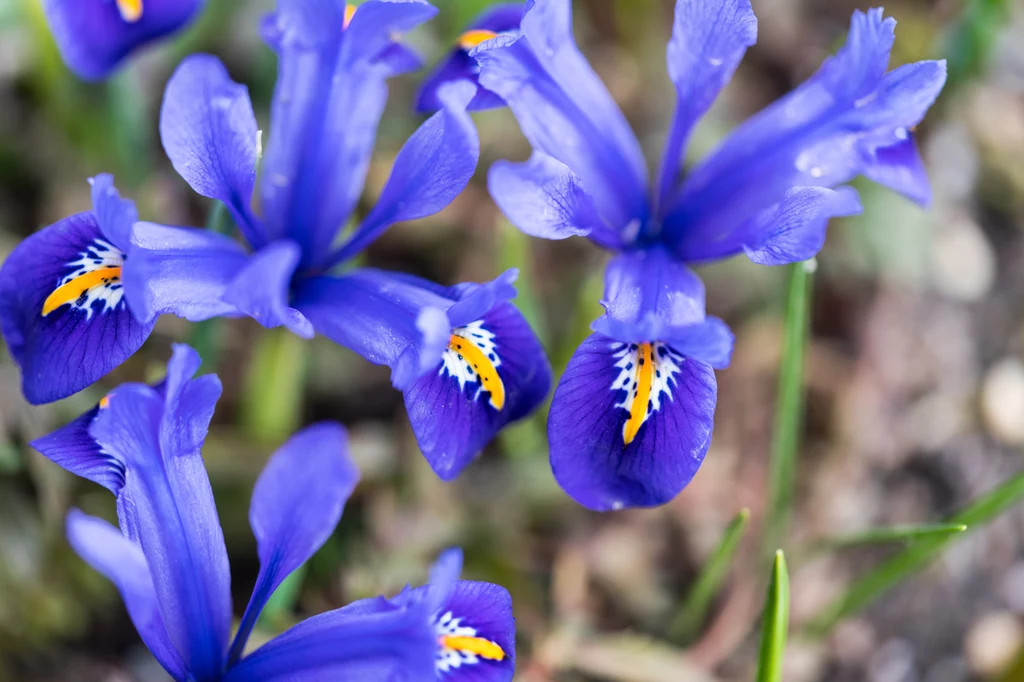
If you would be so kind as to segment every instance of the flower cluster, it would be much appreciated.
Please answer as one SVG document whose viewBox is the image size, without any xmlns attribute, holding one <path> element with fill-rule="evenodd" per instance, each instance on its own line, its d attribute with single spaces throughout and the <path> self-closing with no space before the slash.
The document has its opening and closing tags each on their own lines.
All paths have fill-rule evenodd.
<svg viewBox="0 0 1024 682">
<path fill-rule="evenodd" d="M 510 221 L 527 234 L 552 240 L 581 235 L 612 253 L 605 272 L 604 312 L 567 365 L 552 398 L 548 423 L 551 466 L 560 485 L 581 504 L 597 511 L 664 504 L 688 484 L 709 450 L 717 392 L 715 371 L 729 365 L 734 337 L 724 322 L 706 313 L 704 284 L 689 266 L 742 254 L 759 264 L 780 265 L 811 259 L 823 246 L 828 220 L 863 210 L 849 181 L 861 175 L 926 205 L 931 194 L 913 132 L 945 84 L 945 63 L 927 60 L 888 70 L 896 23 L 879 9 L 854 13 L 846 45 L 803 84 L 741 125 L 704 159 L 683 173 L 681 162 L 693 128 L 731 78 L 758 29 L 749 0 L 678 0 L 666 59 L 677 105 L 654 181 L 625 117 L 573 41 L 571 0 L 542 0 L 496 5 L 477 19 L 421 87 L 416 109 L 434 114 L 406 141 L 372 210 L 356 218 L 390 78 L 419 68 L 420 60 L 401 37 L 438 12 L 427 0 L 368 0 L 357 7 L 334 0 L 280 0 L 260 30 L 279 63 L 265 154 L 248 92 L 213 55 L 184 58 L 166 85 L 160 116 L 161 142 L 174 168 L 197 193 L 226 205 L 241 239 L 206 230 L 143 221 L 105 173 L 92 178 L 92 210 L 70 216 L 24 240 L 0 267 L 0 323 L 31 403 L 59 400 L 93 384 L 138 351 L 163 313 L 195 321 L 240 316 L 308 338 L 318 333 L 391 370 L 421 449 L 440 478 L 455 478 L 502 427 L 537 410 L 550 392 L 552 374 L 540 342 L 513 304 L 515 269 L 485 283 L 437 284 L 412 275 L 355 266 L 354 259 L 392 225 L 436 214 L 464 189 L 477 167 L 480 145 L 469 111 L 508 106 L 534 151 L 526 162 L 499 161 L 488 170 L 489 193 Z M 309 618 L 251 653 L 245 647 L 263 607 L 280 583 L 325 543 L 358 479 L 341 426 L 321 423 L 299 432 L 272 457 L 254 489 L 250 517 L 262 567 L 234 638 L 227 556 L 200 450 L 221 388 L 215 375 L 194 377 L 201 360 L 189 347 L 176 346 L 163 384 L 123 384 L 78 420 L 33 444 L 53 461 L 116 495 L 119 529 L 75 510 L 67 518 L 68 539 L 83 558 L 115 583 L 144 642 L 175 680 L 227 681 L 337 678 L 511 680 L 515 657 L 511 598 L 501 586 L 458 580 L 462 555 L 451 550 L 436 564 L 428 585 Z M 195 16 L 203 0 L 44 0 L 44 8 L 65 61 L 83 79 L 104 78 L 135 48 L 179 29 Z"/>
<path fill-rule="evenodd" d="M 571 0 L 529 0 L 519 24 L 498 24 L 489 15 L 473 26 L 453 56 L 428 83 L 419 103 L 431 104 L 448 82 L 461 79 L 477 83 L 476 102 L 508 106 L 534 150 L 525 163 L 497 162 L 488 173 L 491 195 L 510 221 L 527 234 L 552 240 L 581 235 L 613 253 L 605 274 L 604 314 L 573 356 L 554 393 L 548 425 L 551 465 L 561 486 L 580 503 L 597 510 L 661 504 L 673 498 L 694 476 L 710 444 L 716 395 L 715 370 L 727 366 L 733 337 L 722 321 L 706 315 L 704 286 L 688 266 L 744 254 L 757 264 L 778 265 L 810 259 L 823 247 L 828 219 L 862 211 L 856 191 L 844 184 L 860 174 L 927 205 L 930 189 L 912 132 L 945 84 L 945 62 L 925 61 L 887 70 L 896 22 L 878 9 L 854 13 L 846 45 L 803 84 L 738 127 L 712 153 L 684 175 L 679 167 L 692 129 L 731 78 L 747 48 L 756 41 L 757 22 L 749 0 L 678 0 L 667 55 L 668 71 L 678 98 L 655 182 L 651 183 L 639 144 L 625 118 L 573 41 Z"/>
<path fill-rule="evenodd" d="M 461 552 L 451 549 L 436 563 L 427 586 L 406 590 L 393 598 L 365 599 L 301 622 L 249 654 L 245 647 L 259 616 L 277 586 L 326 542 L 360 476 L 347 451 L 347 436 L 340 424 L 315 424 L 296 434 L 272 456 L 254 488 L 249 516 L 260 559 L 260 573 L 233 639 L 230 573 L 224 540 L 200 451 L 222 387 L 216 375 L 194 376 L 202 360 L 189 346 L 176 346 L 161 385 L 125 384 L 105 396 L 99 405 L 62 429 L 33 443 L 34 447 L 62 467 L 109 489 L 116 497 L 119 528 L 75 509 L 67 517 L 67 538 L 80 556 L 115 584 L 140 635 L 157 660 L 177 682 L 230 682 L 338 678 L 432 680 L 436 678 L 511 681 L 516 650 L 509 592 L 494 584 L 459 580 Z"/>
</svg>

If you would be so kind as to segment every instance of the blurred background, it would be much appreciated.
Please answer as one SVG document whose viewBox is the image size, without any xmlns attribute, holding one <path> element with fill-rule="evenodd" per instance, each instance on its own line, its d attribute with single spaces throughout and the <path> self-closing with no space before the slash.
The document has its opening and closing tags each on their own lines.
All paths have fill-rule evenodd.
<svg viewBox="0 0 1024 682">
<path fill-rule="evenodd" d="M 554 483 L 547 460 L 543 413 L 509 429 L 453 484 L 439 482 L 419 453 L 389 373 L 322 339 L 305 342 L 245 320 L 192 324 L 165 316 L 144 349 L 99 385 L 57 404 L 31 408 L 20 395 L 18 370 L 0 348 L 0 681 L 154 682 L 168 679 L 139 641 L 113 586 L 78 559 L 63 538 L 63 518 L 70 505 L 113 518 L 113 498 L 103 489 L 65 473 L 25 445 L 82 413 L 119 382 L 159 379 L 174 340 L 193 344 L 226 386 L 205 451 L 231 560 L 237 616 L 255 580 L 259 565 L 247 518 L 250 489 L 267 456 L 298 426 L 329 418 L 346 424 L 363 478 L 335 535 L 271 607 L 258 636 L 267 637 L 305 616 L 425 580 L 428 564 L 448 545 L 466 548 L 466 577 L 502 583 L 513 594 L 519 634 L 518 680 L 717 681 L 752 680 L 757 650 L 756 631 L 767 575 L 759 550 L 782 330 L 786 270 L 759 267 L 741 258 L 704 269 L 709 312 L 728 321 L 738 337 L 732 367 L 720 373 L 715 436 L 703 468 L 676 501 L 657 509 L 598 515 L 576 506 Z M 1024 421 L 1024 6 L 1013 0 L 890 0 L 885 10 L 899 20 L 892 65 L 940 56 L 949 60 L 950 82 L 918 132 L 936 195 L 928 212 L 873 184 L 857 183 L 866 207 L 862 217 L 834 222 L 816 272 L 806 375 L 808 394 L 792 527 L 784 542 L 790 560 L 793 632 L 786 659 L 786 682 L 1024 680 L 1024 509 L 1014 508 L 983 527 L 972 527 L 926 568 L 833 627 L 808 627 L 851 581 L 899 549 L 889 546 L 810 552 L 815 540 L 881 526 L 939 521 L 1021 470 Z M 90 206 L 87 177 L 112 171 L 123 194 L 137 201 L 142 219 L 199 227 L 209 222 L 213 207 L 174 174 L 160 146 L 156 128 L 163 85 L 182 56 L 204 50 L 221 56 L 235 79 L 248 85 L 264 131 L 276 73 L 275 57 L 257 38 L 257 23 L 273 0 L 210 0 L 201 19 L 172 40 L 146 51 L 106 84 L 83 85 L 62 66 L 36 0 L 0 0 L 0 258 L 34 230 Z M 524 159 L 530 151 L 507 111 L 476 115 L 484 147 L 478 176 L 457 201 L 438 216 L 394 228 L 368 251 L 366 262 L 450 282 L 488 279 L 507 267 L 521 267 L 519 304 L 535 325 L 558 373 L 600 312 L 602 253 L 581 238 L 557 243 L 526 239 L 505 222 L 485 191 L 486 168 L 498 158 Z M 759 39 L 695 136 L 688 156 L 699 159 L 733 126 L 806 78 L 843 41 L 852 9 L 870 6 L 855 0 L 752 0 L 760 22 Z M 663 57 L 673 10 L 672 0 L 576 0 L 577 39 L 633 125 L 652 162 L 658 159 L 674 103 Z M 421 73 L 394 80 L 361 210 L 373 205 L 400 145 L 420 122 L 410 107 Z M 733 517 L 748 507 L 750 524 L 705 616 L 679 627 L 695 579 Z M 487 0 L 436 0 L 441 15 L 409 38 L 433 65 Z"/>
</svg>

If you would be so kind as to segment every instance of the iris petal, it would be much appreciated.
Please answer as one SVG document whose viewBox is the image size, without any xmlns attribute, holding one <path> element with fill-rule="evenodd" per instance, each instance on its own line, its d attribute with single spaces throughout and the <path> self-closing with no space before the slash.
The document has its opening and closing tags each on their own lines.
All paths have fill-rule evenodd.
<svg viewBox="0 0 1024 682">
<path fill-rule="evenodd" d="M 79 0 L 44 0 L 43 9 L 63 59 L 70 69 L 83 79 L 99 80 L 110 74 L 124 58 L 141 46 L 176 31 L 190 21 L 204 4 L 204 0 L 146 0 L 142 14 L 130 21 L 125 19 L 115 2 L 83 2 Z"/>
<path fill-rule="evenodd" d="M 0 320 L 8 347 L 22 371 L 23 392 L 30 402 L 38 404 L 61 399 L 87 387 L 121 364 L 141 346 L 151 331 L 153 325 L 138 322 L 126 302 L 120 277 L 124 254 L 106 239 L 93 212 L 72 215 L 27 238 L 12 251 L 0 269 Z"/>
<path fill-rule="evenodd" d="M 339 424 L 323 423 L 306 428 L 292 437 L 273 455 L 261 474 L 254 488 L 250 510 L 250 522 L 258 544 L 261 568 L 254 591 L 231 650 L 229 665 L 238 658 L 260 613 L 274 591 L 288 575 L 313 555 L 330 536 L 341 517 L 345 503 L 358 481 L 359 474 L 348 453 L 346 432 Z"/>
<path fill-rule="evenodd" d="M 694 476 L 706 453 L 711 437 L 717 388 L 711 366 L 684 356 L 668 343 L 627 344 L 596 334 L 587 338 L 572 357 L 558 385 L 552 401 L 548 425 L 551 464 L 557 481 L 578 503 L 597 511 L 661 505 L 675 497 Z M 644 345 L 655 364 L 639 365 Z M 641 391 L 643 374 L 648 373 L 646 390 Z"/>
</svg>

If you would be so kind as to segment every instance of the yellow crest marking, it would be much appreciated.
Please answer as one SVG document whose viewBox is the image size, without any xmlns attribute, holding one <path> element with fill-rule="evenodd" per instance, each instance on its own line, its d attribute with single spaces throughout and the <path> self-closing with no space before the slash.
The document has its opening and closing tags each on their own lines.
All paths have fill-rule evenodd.
<svg viewBox="0 0 1024 682">
<path fill-rule="evenodd" d="M 497 37 L 497 33 L 489 30 L 481 29 L 474 29 L 466 32 L 461 35 L 458 40 L 459 46 L 464 50 L 469 51 L 485 41 Z"/>
<path fill-rule="evenodd" d="M 636 375 L 637 373 L 637 387 L 636 394 L 630 407 L 630 416 L 624 425 L 623 432 L 624 445 L 628 445 L 633 441 L 643 422 L 647 413 L 654 373 L 654 367 L 653 348 L 651 343 L 642 343 L 638 345 Z"/>
<path fill-rule="evenodd" d="M 439 638 L 441 646 L 461 652 L 471 653 L 488 660 L 502 661 L 506 655 L 502 648 L 494 642 L 480 637 L 446 635 Z"/>
<path fill-rule="evenodd" d="M 84 293 L 96 286 L 102 285 L 120 278 L 122 270 L 121 266 L 110 266 L 99 268 L 81 275 L 60 286 L 50 294 L 44 302 L 41 316 L 45 317 L 63 305 L 74 302 Z"/>
<path fill-rule="evenodd" d="M 480 378 L 483 388 L 488 391 L 490 395 L 489 402 L 491 406 L 500 411 L 504 407 L 505 399 L 505 387 L 494 365 L 484 353 L 470 340 L 459 335 L 451 334 L 448 348 L 456 353 L 476 371 Z"/>
<path fill-rule="evenodd" d="M 143 12 L 143 0 L 116 0 L 116 4 L 119 12 L 123 20 L 130 23 L 135 23 L 141 19 Z"/>
<path fill-rule="evenodd" d="M 345 7 L 343 25 L 343 29 L 347 29 L 349 26 L 358 8 L 355 4 L 347 3 Z"/>
</svg>

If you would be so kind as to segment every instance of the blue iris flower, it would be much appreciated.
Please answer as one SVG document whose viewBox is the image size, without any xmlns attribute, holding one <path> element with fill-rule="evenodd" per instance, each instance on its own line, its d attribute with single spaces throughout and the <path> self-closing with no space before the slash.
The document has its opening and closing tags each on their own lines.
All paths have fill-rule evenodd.
<svg viewBox="0 0 1024 682">
<path fill-rule="evenodd" d="M 375 363 L 390 366 L 393 385 L 403 391 L 409 417 L 422 451 L 441 478 L 453 479 L 506 423 L 527 416 L 550 390 L 551 372 L 540 342 L 510 300 L 516 295 L 514 269 L 488 283 L 441 286 L 417 277 L 367 268 L 341 269 L 393 224 L 434 214 L 451 202 L 467 184 L 476 167 L 480 145 L 467 109 L 476 89 L 468 83 L 446 84 L 437 94 L 444 107 L 420 127 L 402 147 L 376 205 L 352 230 L 344 230 L 362 193 L 390 77 L 418 66 L 419 59 L 394 38 L 433 16 L 437 9 L 423 0 L 369 0 L 355 11 L 334 0 L 280 0 L 278 9 L 262 22 L 263 37 L 279 56 L 279 76 L 272 105 L 268 146 L 260 164 L 259 215 L 249 205 L 257 185 L 260 136 L 246 87 L 232 81 L 220 61 L 205 54 L 184 59 L 167 84 L 159 126 L 164 147 L 175 169 L 197 192 L 226 204 L 247 243 L 209 231 L 139 221 L 133 204 L 117 195 L 109 175 L 93 178 L 93 210 L 72 216 L 31 236 L 16 248 L 0 271 L 0 321 L 13 356 L 22 368 L 25 397 L 36 403 L 59 399 L 90 385 L 139 349 L 160 314 L 171 313 L 195 322 L 218 316 L 250 316 L 266 327 L 283 326 L 306 339 L 318 332 Z"/>
<path fill-rule="evenodd" d="M 393 599 L 371 598 L 309 618 L 249 654 L 244 649 L 261 611 L 279 584 L 323 545 L 335 528 L 359 475 L 347 449 L 347 434 L 339 424 L 323 423 L 308 427 L 291 438 L 272 456 L 254 488 L 249 518 L 257 543 L 261 572 L 233 639 L 229 559 L 200 450 L 222 387 L 216 375 L 194 376 L 201 362 L 193 349 L 177 344 L 161 385 L 124 384 L 107 395 L 99 405 L 62 429 L 32 444 L 59 466 L 108 488 L 116 497 L 119 528 L 74 509 L 67 515 L 67 538 L 81 557 L 115 583 L 142 639 L 166 671 L 178 682 L 249 682 L 274 680 L 383 679 L 507 682 L 512 678 L 515 655 L 514 624 L 509 593 L 497 584 L 459 580 L 461 552 L 450 549 L 435 565 L 428 586 L 403 591 Z"/>
<path fill-rule="evenodd" d="M 106 77 L 129 55 L 138 48 L 178 30 L 191 21 L 205 4 L 205 0 L 43 0 L 43 9 L 63 60 L 76 75 L 87 80 L 98 80 Z"/>
<path fill-rule="evenodd" d="M 569 362 L 552 401 L 548 429 L 551 463 L 557 480 L 581 505 L 600 510 L 667 503 L 691 480 L 704 458 L 711 438 L 716 394 L 715 370 L 729 363 L 733 339 L 724 323 L 705 314 L 704 285 L 687 266 L 744 253 L 757 264 L 785 264 L 812 258 L 823 245 L 828 218 L 860 212 L 857 192 L 843 184 L 860 174 L 927 205 L 930 189 L 912 132 L 942 88 L 946 74 L 944 61 L 923 61 L 887 71 L 896 23 L 879 9 L 854 13 L 846 45 L 806 82 L 741 125 L 719 147 L 682 177 L 680 164 L 691 130 L 729 80 L 756 35 L 756 19 L 748 0 L 678 0 L 667 55 L 668 71 L 677 91 L 677 108 L 655 183 L 649 186 L 647 167 L 638 142 L 623 115 L 573 41 L 570 0 L 530 0 L 518 31 L 484 40 L 469 53 L 478 65 L 477 86 L 505 100 L 534 150 L 526 163 L 497 162 L 489 171 L 490 193 L 508 218 L 526 233 L 553 240 L 581 234 L 615 254 L 606 268 L 604 304 L 606 312 Z M 430 80 L 441 88 L 445 78 Z"/>
</svg>

